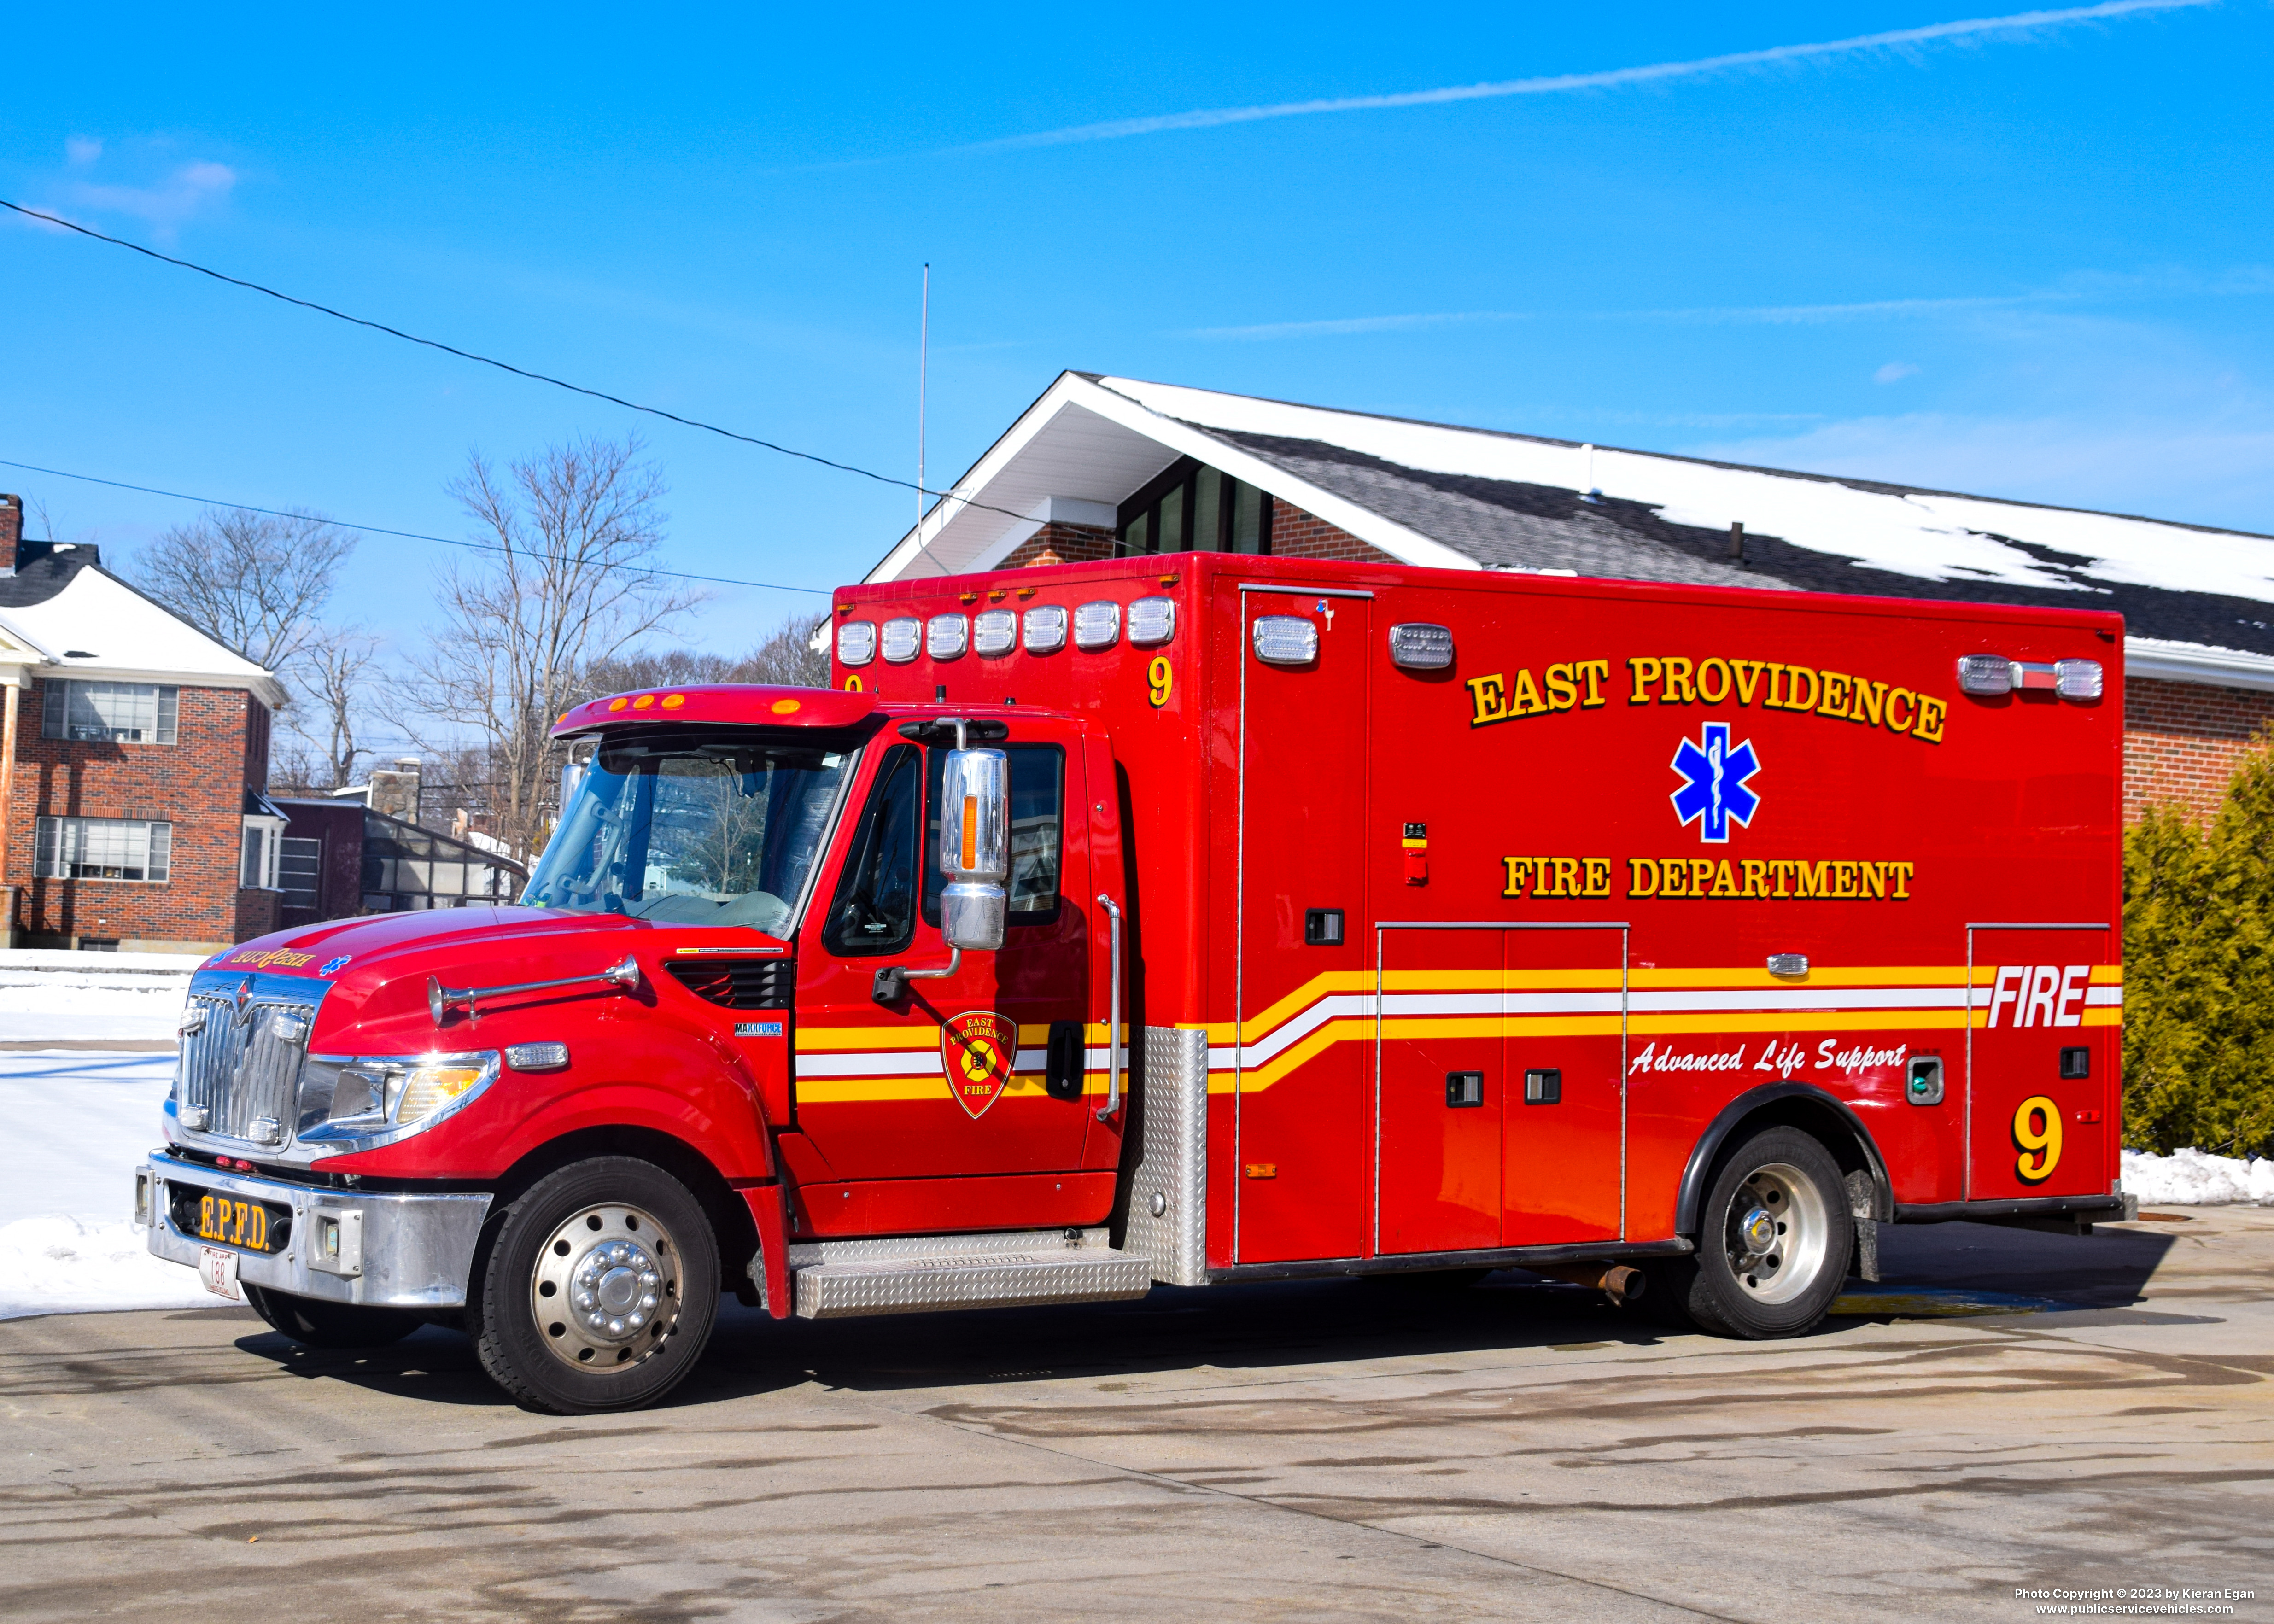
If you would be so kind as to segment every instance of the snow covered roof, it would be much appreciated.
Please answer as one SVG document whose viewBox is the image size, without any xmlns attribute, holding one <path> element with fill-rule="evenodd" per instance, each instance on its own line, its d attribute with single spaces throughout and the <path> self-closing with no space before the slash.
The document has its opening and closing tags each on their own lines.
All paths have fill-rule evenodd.
<svg viewBox="0 0 2274 1624">
<path fill-rule="evenodd" d="M 2274 537 L 1408 420 L 1118 378 L 1065 372 L 867 576 L 870 581 L 991 568 L 1051 517 L 1111 525 L 1114 508 L 1180 456 L 1192 456 L 1256 485 L 1404 561 L 1442 568 L 1521 570 L 1994 603 L 2115 609 L 2127 620 L 2127 667 L 2132 673 L 2274 690 Z M 1728 558 L 1731 523 L 1744 524 L 1744 562 Z"/>
<path fill-rule="evenodd" d="M 272 707 L 281 703 L 283 692 L 271 673 L 102 568 L 97 548 L 56 545 L 49 548 L 28 546 L 14 575 L 0 578 L 0 642 L 19 644 L 20 653 L 0 646 L 0 663 L 26 665 L 45 674 L 249 689 Z"/>
</svg>

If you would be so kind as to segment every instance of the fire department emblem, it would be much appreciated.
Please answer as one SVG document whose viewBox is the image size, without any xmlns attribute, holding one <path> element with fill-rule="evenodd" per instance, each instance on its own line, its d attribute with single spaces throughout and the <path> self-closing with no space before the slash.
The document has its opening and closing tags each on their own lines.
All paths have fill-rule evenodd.
<svg viewBox="0 0 2274 1624">
<path fill-rule="evenodd" d="M 1670 766 L 1686 783 L 1670 796 L 1680 823 L 1698 821 L 1702 841 L 1720 844 L 1728 841 L 1730 821 L 1748 827 L 1761 801 L 1746 785 L 1761 766 L 1750 740 L 1732 746 L 1727 723 L 1705 723 L 1699 743 L 1683 739 Z"/>
<path fill-rule="evenodd" d="M 1017 1030 L 1015 1024 L 992 1011 L 975 1011 L 956 1015 L 946 1022 L 941 1034 L 944 1071 L 952 1093 L 969 1116 L 975 1119 L 988 1109 L 1009 1083 L 1016 1058 Z"/>
</svg>

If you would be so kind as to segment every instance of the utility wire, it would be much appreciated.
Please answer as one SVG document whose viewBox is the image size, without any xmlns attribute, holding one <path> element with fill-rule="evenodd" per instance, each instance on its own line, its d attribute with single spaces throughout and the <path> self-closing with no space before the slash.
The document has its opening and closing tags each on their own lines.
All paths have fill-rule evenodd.
<svg viewBox="0 0 2274 1624">
<path fill-rule="evenodd" d="M 207 277 L 346 322 L 529 380 L 764 449 L 945 500 L 953 499 L 964 508 L 996 512 L 1018 521 L 1028 515 L 969 499 L 801 450 L 568 381 L 350 313 L 93 229 L 64 218 L 0 198 L 0 207 Z"/>
<path fill-rule="evenodd" d="M 263 508 L 0 459 L 0 466 L 249 513 L 283 518 L 315 518 L 358 532 L 418 540 L 472 550 L 509 554 L 517 550 L 496 545 L 353 523 L 305 511 L 296 513 Z M 829 597 L 832 594 L 826 590 L 715 576 L 651 568 L 639 573 L 714 583 Z"/>
</svg>

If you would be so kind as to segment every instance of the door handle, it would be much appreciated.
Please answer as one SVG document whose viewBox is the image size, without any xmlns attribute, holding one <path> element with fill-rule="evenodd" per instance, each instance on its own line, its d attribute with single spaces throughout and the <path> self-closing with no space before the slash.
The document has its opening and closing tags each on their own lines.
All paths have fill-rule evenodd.
<svg viewBox="0 0 2274 1624">
<path fill-rule="evenodd" d="M 1110 915 L 1108 1057 L 1109 1073 L 1109 1095 L 1106 1106 L 1096 1114 L 1101 1123 L 1111 1118 L 1118 1109 L 1122 1071 L 1121 1043 L 1122 913 L 1117 903 L 1102 892 L 1096 899 Z"/>
</svg>

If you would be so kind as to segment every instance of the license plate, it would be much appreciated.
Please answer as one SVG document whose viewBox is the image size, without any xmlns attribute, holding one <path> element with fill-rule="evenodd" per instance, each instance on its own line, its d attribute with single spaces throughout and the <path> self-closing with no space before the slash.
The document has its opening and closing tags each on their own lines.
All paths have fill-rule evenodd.
<svg viewBox="0 0 2274 1624">
<path fill-rule="evenodd" d="M 208 1291 L 230 1300 L 241 1302 L 245 1299 L 238 1278 L 238 1253 L 221 1248 L 207 1246 L 200 1248 L 200 1271 L 202 1282 Z"/>
</svg>

